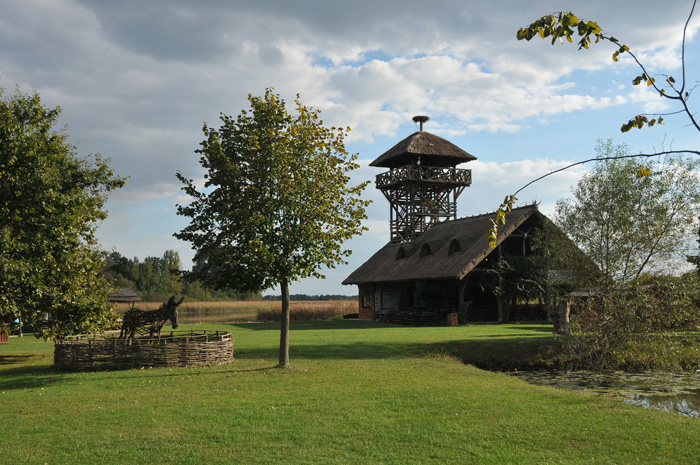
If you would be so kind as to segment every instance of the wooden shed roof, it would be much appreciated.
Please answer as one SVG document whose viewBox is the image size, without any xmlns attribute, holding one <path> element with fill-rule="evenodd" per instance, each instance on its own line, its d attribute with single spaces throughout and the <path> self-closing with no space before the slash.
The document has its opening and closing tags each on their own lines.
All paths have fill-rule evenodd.
<svg viewBox="0 0 700 465">
<path fill-rule="evenodd" d="M 132 290 L 128 288 L 121 288 L 107 297 L 107 300 L 111 302 L 133 302 L 142 301 L 142 298 L 139 296 Z"/>
<path fill-rule="evenodd" d="M 453 167 L 459 164 L 478 159 L 450 142 L 440 137 L 425 131 L 419 131 L 409 136 L 398 143 L 371 163 L 370 166 L 392 168 L 415 164 L 420 156 L 421 163 L 428 166 L 447 167 Z"/>
<path fill-rule="evenodd" d="M 409 243 L 397 244 L 388 243 L 342 282 L 345 284 L 354 284 L 392 282 L 437 279 L 462 279 L 470 272 L 495 249 L 490 247 L 487 235 L 490 225 L 490 219 L 495 217 L 495 212 L 436 224 Z M 534 205 L 513 209 L 506 217 L 506 225 L 499 229 L 497 244 L 502 242 L 526 222 L 530 218 L 541 221 L 545 218 Z"/>
</svg>

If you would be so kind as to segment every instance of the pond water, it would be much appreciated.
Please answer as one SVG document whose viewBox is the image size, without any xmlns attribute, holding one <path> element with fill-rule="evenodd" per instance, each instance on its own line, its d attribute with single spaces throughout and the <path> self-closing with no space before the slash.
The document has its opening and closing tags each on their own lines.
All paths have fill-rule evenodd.
<svg viewBox="0 0 700 465">
<path fill-rule="evenodd" d="M 586 371 L 527 371 L 510 373 L 515 376 L 533 384 L 550 386 L 563 389 L 590 392 L 598 395 L 615 398 L 629 404 L 676 413 L 700 419 L 700 372 L 691 374 L 655 373 L 601 373 Z"/>
</svg>

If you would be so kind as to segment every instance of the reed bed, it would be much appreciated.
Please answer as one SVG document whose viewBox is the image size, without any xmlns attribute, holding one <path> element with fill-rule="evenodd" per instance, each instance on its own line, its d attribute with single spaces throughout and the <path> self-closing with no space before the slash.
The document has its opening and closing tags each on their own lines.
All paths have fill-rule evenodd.
<svg viewBox="0 0 700 465">
<path fill-rule="evenodd" d="M 225 324 L 280 321 L 281 301 L 266 301 L 196 302 L 184 302 L 178 309 L 179 324 Z M 295 321 L 309 321 L 324 320 L 339 316 L 357 312 L 357 302 L 353 300 L 342 300 L 340 301 L 294 301 L 290 303 L 290 320 Z M 139 302 L 134 306 L 143 310 L 156 310 L 161 304 L 157 302 Z M 115 304 L 115 309 L 120 316 L 132 307 L 128 304 Z"/>
<path fill-rule="evenodd" d="M 340 316 L 357 312 L 357 302 L 353 301 L 302 301 L 298 302 L 290 302 L 290 321 L 311 321 L 326 320 Z M 276 302 L 276 307 L 269 309 L 262 309 L 258 310 L 257 317 L 257 322 L 277 322 L 281 320 L 281 302 Z"/>
</svg>

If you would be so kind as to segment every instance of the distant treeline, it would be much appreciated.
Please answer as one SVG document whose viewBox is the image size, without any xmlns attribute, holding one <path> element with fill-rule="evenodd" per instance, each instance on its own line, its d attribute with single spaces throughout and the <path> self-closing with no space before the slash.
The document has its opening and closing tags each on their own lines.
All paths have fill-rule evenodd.
<svg viewBox="0 0 700 465">
<path fill-rule="evenodd" d="M 290 294 L 290 301 L 326 301 L 349 300 L 357 300 L 359 296 L 335 295 L 317 295 L 295 294 Z M 281 296 L 277 295 L 269 295 L 261 297 L 264 300 L 278 301 L 281 300 Z"/>
<path fill-rule="evenodd" d="M 165 301 L 170 296 L 176 294 L 185 296 L 187 300 L 196 301 L 247 300 L 261 300 L 261 293 L 243 293 L 230 289 L 215 290 L 203 287 L 198 281 L 191 282 L 182 279 L 182 272 L 180 259 L 178 253 L 172 250 L 166 250 L 162 257 L 146 257 L 142 262 L 136 257 L 129 259 L 115 251 L 109 254 L 103 268 L 103 274 L 117 288 L 129 288 L 136 292 L 146 301 Z"/>
</svg>

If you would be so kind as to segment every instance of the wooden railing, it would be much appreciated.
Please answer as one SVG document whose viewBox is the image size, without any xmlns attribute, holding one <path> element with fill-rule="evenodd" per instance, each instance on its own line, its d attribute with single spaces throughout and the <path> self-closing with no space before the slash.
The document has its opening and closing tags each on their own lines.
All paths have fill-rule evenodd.
<svg viewBox="0 0 700 465">
<path fill-rule="evenodd" d="M 376 176 L 376 187 L 380 189 L 385 188 L 408 181 L 418 181 L 447 184 L 459 186 L 469 186 L 471 183 L 471 169 L 459 169 L 451 167 L 447 168 L 415 165 L 407 165 L 402 167 L 392 169 L 388 172 L 382 173 Z"/>
</svg>

